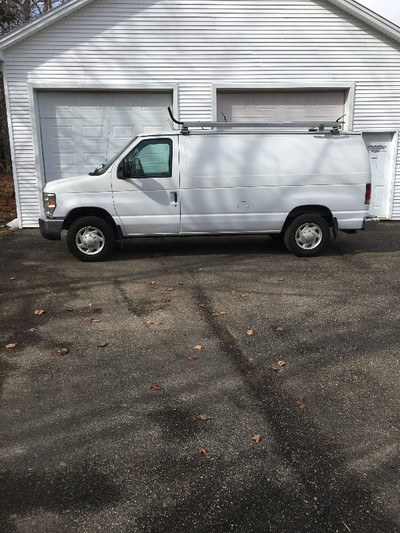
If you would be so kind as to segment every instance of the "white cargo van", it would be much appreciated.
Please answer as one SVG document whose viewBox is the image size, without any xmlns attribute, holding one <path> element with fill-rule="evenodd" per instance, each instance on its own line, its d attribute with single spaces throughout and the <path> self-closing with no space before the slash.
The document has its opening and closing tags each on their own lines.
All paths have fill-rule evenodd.
<svg viewBox="0 0 400 533">
<path fill-rule="evenodd" d="M 42 236 L 49 239 L 60 239 L 62 230 L 68 230 L 67 243 L 72 254 L 83 261 L 100 261 L 114 248 L 115 241 L 130 237 L 247 234 L 264 234 L 281 237 L 289 250 L 299 256 L 313 256 L 322 251 L 329 242 L 331 228 L 336 238 L 338 230 L 351 233 L 363 228 L 367 219 L 370 194 L 370 165 L 366 147 L 360 134 L 339 132 L 338 124 L 307 124 L 307 131 L 287 130 L 286 125 L 276 124 L 256 131 L 247 124 L 201 123 L 179 124 L 181 129 L 155 135 L 139 135 L 109 161 L 88 175 L 53 181 L 47 184 L 43 192 L 44 216 L 39 219 Z"/>
</svg>

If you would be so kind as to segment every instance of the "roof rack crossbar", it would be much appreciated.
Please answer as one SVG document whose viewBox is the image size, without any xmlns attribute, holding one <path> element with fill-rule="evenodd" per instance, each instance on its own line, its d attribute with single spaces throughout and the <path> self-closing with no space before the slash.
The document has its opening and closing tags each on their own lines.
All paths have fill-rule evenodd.
<svg viewBox="0 0 400 533">
<path fill-rule="evenodd" d="M 332 128 L 336 130 L 340 129 L 342 122 L 336 121 L 320 121 L 316 120 L 292 122 L 245 122 L 230 122 L 200 121 L 191 121 L 185 122 L 179 121 L 173 117 L 172 111 L 170 107 L 167 107 L 172 121 L 182 127 L 182 131 L 188 132 L 188 128 L 263 128 L 288 128 L 299 128 L 301 127 L 313 130 L 324 131 L 325 128 Z"/>
</svg>

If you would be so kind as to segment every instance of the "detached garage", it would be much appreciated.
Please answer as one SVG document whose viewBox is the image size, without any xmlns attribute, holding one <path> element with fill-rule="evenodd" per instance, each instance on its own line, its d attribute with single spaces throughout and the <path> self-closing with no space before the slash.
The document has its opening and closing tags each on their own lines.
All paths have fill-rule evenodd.
<svg viewBox="0 0 400 533">
<path fill-rule="evenodd" d="M 171 129 L 167 108 L 171 104 L 179 119 L 248 122 L 322 120 L 335 120 L 344 115 L 344 130 L 362 130 L 370 155 L 373 180 L 372 213 L 384 219 L 400 219 L 400 168 L 398 134 L 400 127 L 400 29 L 352 0 L 71 0 L 0 40 L 0 55 L 4 75 L 19 221 L 20 227 L 36 227 L 42 210 L 41 191 L 47 181 L 91 172 L 138 133 Z"/>
</svg>

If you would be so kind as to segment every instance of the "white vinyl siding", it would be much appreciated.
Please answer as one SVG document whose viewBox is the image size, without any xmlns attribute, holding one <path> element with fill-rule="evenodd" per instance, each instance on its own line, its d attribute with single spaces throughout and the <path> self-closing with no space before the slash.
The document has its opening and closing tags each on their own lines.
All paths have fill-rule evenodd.
<svg viewBox="0 0 400 533">
<path fill-rule="evenodd" d="M 143 87 L 149 84 L 163 88 L 174 85 L 178 87 L 176 114 L 184 119 L 205 120 L 214 119 L 216 112 L 216 91 L 221 87 L 253 87 L 267 90 L 285 88 L 323 88 L 355 86 L 353 129 L 397 131 L 400 123 L 400 45 L 359 20 L 322 0 L 116 0 L 97 0 L 4 52 L 5 70 L 12 128 L 14 159 L 23 226 L 36 225 L 39 212 L 38 194 L 43 178 L 35 170 L 38 158 L 33 145 L 32 104 L 28 98 L 27 81 L 33 87 L 45 84 L 47 88 L 102 89 L 110 90 Z M 400 219 L 400 171 L 398 162 L 394 188 L 392 217 Z"/>
</svg>

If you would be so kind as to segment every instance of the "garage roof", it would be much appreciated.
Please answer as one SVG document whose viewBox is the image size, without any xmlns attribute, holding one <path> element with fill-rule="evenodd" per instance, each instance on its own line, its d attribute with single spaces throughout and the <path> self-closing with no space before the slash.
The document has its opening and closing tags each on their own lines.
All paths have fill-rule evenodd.
<svg viewBox="0 0 400 533">
<path fill-rule="evenodd" d="M 17 44 L 23 40 L 90 4 L 97 0 L 71 0 L 59 6 L 35 19 L 0 39 L 0 60 L 3 60 L 3 51 Z M 389 37 L 400 42 L 400 27 L 375 13 L 354 0 L 324 0 L 337 7 L 379 31 Z"/>
</svg>

